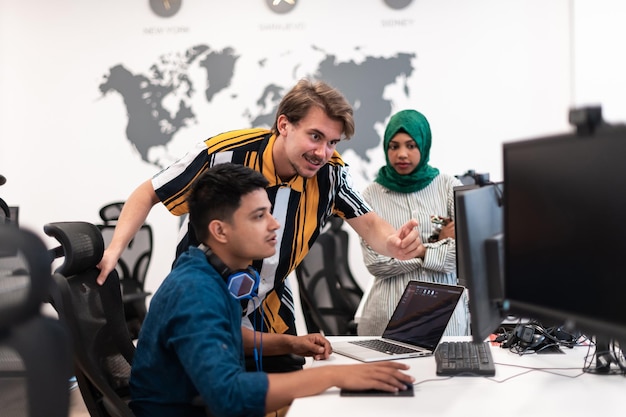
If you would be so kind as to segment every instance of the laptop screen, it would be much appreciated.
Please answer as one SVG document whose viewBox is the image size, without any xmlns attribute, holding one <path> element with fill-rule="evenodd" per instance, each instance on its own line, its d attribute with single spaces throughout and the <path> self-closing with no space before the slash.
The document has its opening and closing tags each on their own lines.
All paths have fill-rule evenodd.
<svg viewBox="0 0 626 417">
<path fill-rule="evenodd" d="M 383 334 L 383 338 L 411 344 L 434 350 L 439 342 L 462 294 L 463 287 L 414 281 L 410 281 L 407 286 Z"/>
</svg>

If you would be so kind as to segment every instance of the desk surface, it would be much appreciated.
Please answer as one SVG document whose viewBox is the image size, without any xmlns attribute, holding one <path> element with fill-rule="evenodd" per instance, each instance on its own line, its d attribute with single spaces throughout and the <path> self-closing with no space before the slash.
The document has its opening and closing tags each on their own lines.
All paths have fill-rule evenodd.
<svg viewBox="0 0 626 417">
<path fill-rule="evenodd" d="M 586 346 L 564 349 L 565 354 L 529 354 L 521 356 L 496 346 L 491 348 L 497 372 L 494 377 L 437 377 L 434 356 L 402 360 L 411 367 L 407 372 L 415 377 L 415 397 L 340 397 L 338 388 L 331 388 L 320 395 L 294 400 L 287 417 L 352 416 L 415 416 L 424 417 L 496 415 L 508 417 L 523 416 L 533 417 L 548 416 L 582 416 L 597 415 L 604 412 L 622 416 L 625 403 L 622 396 L 626 393 L 626 378 L 621 375 L 599 375 L 582 372 L 587 356 L 594 352 Z M 328 361 L 315 361 L 309 366 L 324 366 L 359 362 L 337 354 L 332 354 Z M 355 337 L 329 337 L 330 342 L 351 339 Z"/>
</svg>

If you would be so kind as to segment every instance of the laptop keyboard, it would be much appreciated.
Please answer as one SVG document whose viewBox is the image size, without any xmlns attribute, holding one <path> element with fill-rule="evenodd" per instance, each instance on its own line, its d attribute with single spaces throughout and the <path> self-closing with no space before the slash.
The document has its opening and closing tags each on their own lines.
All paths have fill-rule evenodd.
<svg viewBox="0 0 626 417">
<path fill-rule="evenodd" d="M 370 339 L 368 340 L 362 340 L 350 341 L 350 343 L 357 345 L 362 346 L 381 352 L 393 355 L 394 354 L 398 354 L 419 352 L 419 350 L 401 346 L 396 344 L 390 343 L 383 340 L 377 339 Z"/>
<path fill-rule="evenodd" d="M 436 370 L 437 375 L 448 376 L 460 375 L 491 376 L 495 375 L 495 368 L 489 344 L 488 342 L 474 343 L 470 341 L 462 341 L 460 342 L 441 342 L 438 346 L 435 352 Z"/>
</svg>

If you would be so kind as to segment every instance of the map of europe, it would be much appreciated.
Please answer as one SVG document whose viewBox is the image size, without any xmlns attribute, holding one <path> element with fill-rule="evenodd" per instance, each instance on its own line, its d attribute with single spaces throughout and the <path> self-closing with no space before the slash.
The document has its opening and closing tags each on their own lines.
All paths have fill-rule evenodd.
<svg viewBox="0 0 626 417">
<path fill-rule="evenodd" d="M 211 102 L 219 94 L 228 94 L 231 89 L 240 56 L 233 47 L 216 50 L 207 45 L 196 45 L 182 52 L 162 55 L 146 74 L 136 74 L 121 64 L 110 67 L 98 89 L 104 97 L 113 91 L 121 95 L 128 115 L 126 137 L 145 161 L 163 168 L 166 163 L 149 157 L 150 150 L 155 147 L 164 147 L 192 121 L 209 116 L 195 111 L 189 99 L 201 94 L 204 101 Z M 414 70 L 412 62 L 416 54 L 399 52 L 387 57 L 365 56 L 357 62 L 353 60 L 342 61 L 335 55 L 323 52 L 309 78 L 324 80 L 340 90 L 353 106 L 356 126 L 355 139 L 341 142 L 337 150 L 351 149 L 363 160 L 368 161 L 367 151 L 380 145 L 381 139 L 374 126 L 386 121 L 392 110 L 392 103 L 383 97 L 386 86 L 401 82 L 401 89 L 406 96 L 410 95 L 407 83 Z M 250 126 L 233 126 L 232 129 L 251 127 L 271 127 L 274 121 L 275 113 L 282 96 L 295 84 L 294 80 L 271 81 L 266 82 L 261 96 L 256 98 L 255 106 L 244 110 Z M 266 65 L 265 59 L 260 59 L 258 65 Z M 221 132 L 207 132 L 208 137 Z M 292 62 L 295 71 L 299 62 Z M 312 50 L 319 53 L 319 49 L 312 46 Z M 201 80 L 197 74 L 202 74 Z"/>
</svg>

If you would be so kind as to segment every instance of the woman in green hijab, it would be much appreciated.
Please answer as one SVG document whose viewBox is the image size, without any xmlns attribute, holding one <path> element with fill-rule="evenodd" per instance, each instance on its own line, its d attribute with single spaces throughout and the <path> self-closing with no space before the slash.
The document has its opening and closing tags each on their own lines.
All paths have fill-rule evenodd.
<svg viewBox="0 0 626 417">
<path fill-rule="evenodd" d="M 385 130 L 383 146 L 387 164 L 381 167 L 374 182 L 364 190 L 363 197 L 380 216 L 397 228 L 413 217 L 417 219 L 425 251 L 421 256 L 407 261 L 401 261 L 375 253 L 361 238 L 361 244 L 365 263 L 374 280 L 358 324 L 358 335 L 381 335 L 391 316 L 408 282 L 415 280 L 457 285 L 454 225 L 454 187 L 462 183 L 452 175 L 443 174 L 428 164 L 432 139 L 430 126 L 425 116 L 414 110 L 404 110 L 392 115 Z M 447 327 L 445 335 L 469 335 L 469 314 L 466 295 L 464 295 Z"/>
</svg>

